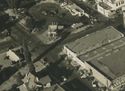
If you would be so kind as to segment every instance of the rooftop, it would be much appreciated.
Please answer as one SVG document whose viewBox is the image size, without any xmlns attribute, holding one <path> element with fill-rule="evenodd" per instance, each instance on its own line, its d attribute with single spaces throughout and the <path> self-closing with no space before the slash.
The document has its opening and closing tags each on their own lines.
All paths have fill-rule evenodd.
<svg viewBox="0 0 125 91">
<path fill-rule="evenodd" d="M 8 50 L 8 48 L 13 47 L 17 47 L 18 46 L 16 42 L 10 37 L 6 37 L 4 38 L 0 38 L 0 53 L 4 52 Z"/>
<path fill-rule="evenodd" d="M 2 65 L 2 69 L 7 67 L 12 66 L 12 62 L 13 60 L 11 60 L 17 58 L 17 55 L 18 57 L 21 58 L 21 56 L 20 55 L 19 56 L 17 52 L 20 49 L 20 46 L 18 47 L 13 48 L 12 51 L 11 50 L 7 50 L 8 51 L 2 52 L 0 53 L 0 65 Z M 8 52 L 11 52 L 14 51 L 12 54 L 10 53 L 9 56 L 11 55 L 11 57 L 8 58 L 7 56 L 8 56 Z M 15 52 L 15 53 L 14 53 Z M 16 56 L 16 57 L 15 56 Z"/>
<path fill-rule="evenodd" d="M 86 35 L 86 36 L 76 40 L 72 42 L 66 44 L 66 48 L 67 46 L 72 51 L 78 55 L 80 55 L 85 54 L 85 53 L 100 47 L 103 45 L 105 45 L 119 39 L 123 37 L 124 35 L 111 26 L 108 27 L 103 29 L 99 31 Z"/>
<path fill-rule="evenodd" d="M 72 5 L 68 5 L 72 8 L 70 9 L 76 9 L 77 11 L 84 12 L 84 10 L 80 8 L 80 7 L 75 4 L 70 4 Z"/>
<path fill-rule="evenodd" d="M 47 66 L 40 61 L 42 60 L 38 61 L 34 63 L 36 73 L 37 72 L 38 72 L 42 70 Z"/>
<path fill-rule="evenodd" d="M 113 4 L 116 3 L 120 2 L 121 1 L 125 1 L 123 0 L 111 0 Z"/>
<path fill-rule="evenodd" d="M 66 91 L 64 89 L 57 84 L 55 85 L 54 85 L 48 88 L 43 89 L 43 91 Z"/>
<path fill-rule="evenodd" d="M 2 65 L 2 69 L 7 67 L 11 66 L 12 61 L 8 59 L 5 59 L 6 55 L 6 52 L 2 53 L 0 55 L 0 65 Z"/>
<path fill-rule="evenodd" d="M 112 8 L 110 6 L 103 2 L 101 2 L 98 4 L 102 7 L 107 10 L 110 10 Z"/>
<path fill-rule="evenodd" d="M 51 82 L 51 78 L 47 75 L 47 76 L 41 78 L 40 81 L 42 84 L 46 84 Z"/>
<path fill-rule="evenodd" d="M 125 38 L 123 38 L 114 42 L 112 42 L 112 43 L 102 47 L 90 52 L 80 56 L 79 57 L 81 60 L 86 61 L 92 66 L 99 71 L 104 75 L 110 79 L 111 80 L 117 79 L 116 78 L 121 76 L 125 74 L 125 53 L 124 55 L 125 49 Z"/>
</svg>

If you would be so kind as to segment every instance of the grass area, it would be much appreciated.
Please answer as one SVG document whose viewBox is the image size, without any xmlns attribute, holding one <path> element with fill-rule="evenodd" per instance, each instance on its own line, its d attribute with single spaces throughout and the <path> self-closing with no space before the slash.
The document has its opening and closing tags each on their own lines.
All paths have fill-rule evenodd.
<svg viewBox="0 0 125 91">
<path fill-rule="evenodd" d="M 44 23 L 48 23 L 53 22 L 51 21 L 58 22 L 60 24 L 69 25 L 75 22 L 78 22 L 79 21 L 79 17 L 75 17 L 71 15 L 68 11 L 62 8 L 57 4 L 53 3 L 44 3 L 46 4 L 42 4 L 40 5 L 34 6 L 31 8 L 30 8 L 29 12 L 34 19 L 37 20 L 43 21 Z"/>
</svg>

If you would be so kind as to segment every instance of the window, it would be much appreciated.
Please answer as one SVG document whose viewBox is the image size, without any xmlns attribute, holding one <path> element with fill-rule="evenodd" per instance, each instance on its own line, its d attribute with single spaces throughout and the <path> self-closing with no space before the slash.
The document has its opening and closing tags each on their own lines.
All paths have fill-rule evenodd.
<svg viewBox="0 0 125 91">
<path fill-rule="evenodd" d="M 121 4 L 119 1 L 119 6 Z"/>
<path fill-rule="evenodd" d="M 118 6 L 118 3 L 116 3 L 116 6 Z"/>
<path fill-rule="evenodd" d="M 121 1 L 121 4 L 124 4 L 124 1 Z"/>
</svg>

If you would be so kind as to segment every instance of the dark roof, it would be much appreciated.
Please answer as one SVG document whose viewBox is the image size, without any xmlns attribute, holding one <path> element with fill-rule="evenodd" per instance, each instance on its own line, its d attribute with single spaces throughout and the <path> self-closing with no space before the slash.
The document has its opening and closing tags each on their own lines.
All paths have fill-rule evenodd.
<svg viewBox="0 0 125 91">
<path fill-rule="evenodd" d="M 87 62 L 88 63 L 103 74 L 104 75 L 111 80 L 117 79 L 116 78 L 121 76 L 125 74 L 125 52 L 124 54 L 125 50 L 125 38 L 123 38 L 121 39 L 116 41 L 112 43 L 105 46 L 99 48 L 95 50 L 80 56 L 78 57 L 82 60 Z"/>
<path fill-rule="evenodd" d="M 72 51 L 78 55 L 81 55 L 87 52 L 102 46 L 103 45 L 104 45 L 119 39 L 124 36 L 124 35 L 111 26 L 108 27 L 103 29 L 99 31 L 86 35 L 86 36 L 76 40 L 72 42 L 66 44 L 66 48 L 67 47 Z"/>
<path fill-rule="evenodd" d="M 47 76 L 41 78 L 40 81 L 41 84 L 46 84 L 51 82 L 51 78 L 47 75 Z"/>
<path fill-rule="evenodd" d="M 110 1 L 114 4 L 118 2 L 125 1 L 123 0 L 112 0 Z"/>
<path fill-rule="evenodd" d="M 66 91 L 64 89 L 57 84 L 55 85 L 54 85 L 48 88 L 43 89 L 43 91 Z"/>
<path fill-rule="evenodd" d="M 100 2 L 99 5 L 105 9 L 108 10 L 112 9 L 110 6 L 103 2 Z"/>
</svg>

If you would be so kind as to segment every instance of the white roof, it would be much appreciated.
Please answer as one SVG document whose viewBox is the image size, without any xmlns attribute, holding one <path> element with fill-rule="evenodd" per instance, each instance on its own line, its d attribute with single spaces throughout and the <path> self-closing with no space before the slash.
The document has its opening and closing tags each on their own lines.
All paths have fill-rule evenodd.
<svg viewBox="0 0 125 91">
<path fill-rule="evenodd" d="M 15 62 L 19 61 L 20 58 L 11 50 L 9 50 L 6 54 L 8 57 L 9 55 L 9 59 L 12 61 L 16 61 Z"/>
</svg>

